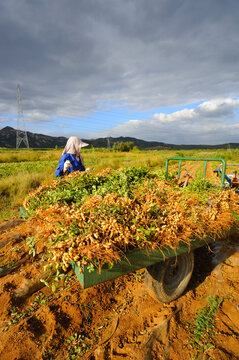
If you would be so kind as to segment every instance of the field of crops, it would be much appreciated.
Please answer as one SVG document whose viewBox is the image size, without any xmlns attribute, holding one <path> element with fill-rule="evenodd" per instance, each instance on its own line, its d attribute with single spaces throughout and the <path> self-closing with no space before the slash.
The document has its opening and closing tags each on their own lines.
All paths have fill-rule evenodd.
<svg viewBox="0 0 239 360">
<path fill-rule="evenodd" d="M 17 216 L 20 207 L 27 194 L 32 190 L 37 188 L 42 182 L 54 179 L 54 173 L 59 159 L 61 155 L 62 150 L 49 150 L 21 149 L 17 150 L 11 149 L 0 149 L 0 218 L 5 218 L 9 216 Z M 233 150 L 229 149 L 224 151 L 220 150 L 216 151 L 209 150 L 169 151 L 134 151 L 125 153 L 112 151 L 104 149 L 91 149 L 82 151 L 86 167 L 88 167 L 97 172 L 107 168 L 116 169 L 123 168 L 128 166 L 135 167 L 146 166 L 150 171 L 155 172 L 164 167 L 166 157 L 179 156 L 222 157 L 231 162 L 239 162 L 239 150 L 235 149 Z"/>
</svg>

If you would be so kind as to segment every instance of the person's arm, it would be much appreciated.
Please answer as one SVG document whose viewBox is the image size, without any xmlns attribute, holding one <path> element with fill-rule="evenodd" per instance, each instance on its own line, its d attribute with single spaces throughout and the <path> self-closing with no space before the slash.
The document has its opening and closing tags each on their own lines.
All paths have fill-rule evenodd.
<svg viewBox="0 0 239 360">
<path fill-rule="evenodd" d="M 69 159 L 72 165 L 73 166 L 68 169 L 69 172 L 75 171 L 79 170 L 77 171 L 85 171 L 85 167 L 82 164 L 80 159 L 79 161 L 75 159 L 73 155 L 70 154 L 68 155 L 71 155 L 71 159 Z"/>
<path fill-rule="evenodd" d="M 68 171 L 69 165 L 72 166 L 72 160 L 74 160 L 74 157 L 70 154 L 65 154 L 60 158 L 58 167 L 57 168 L 55 173 L 55 177 L 60 177 L 67 173 L 68 173 Z M 68 164 L 69 162 L 70 164 Z"/>
<path fill-rule="evenodd" d="M 72 164 L 70 160 L 66 160 L 64 164 L 63 170 L 63 174 L 65 174 L 70 167 L 72 167 Z"/>
</svg>

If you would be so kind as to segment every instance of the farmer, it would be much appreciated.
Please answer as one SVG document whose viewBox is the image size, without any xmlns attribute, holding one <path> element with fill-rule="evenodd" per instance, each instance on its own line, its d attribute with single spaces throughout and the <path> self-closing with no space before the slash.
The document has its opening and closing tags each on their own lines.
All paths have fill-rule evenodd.
<svg viewBox="0 0 239 360">
<path fill-rule="evenodd" d="M 88 146 L 88 144 L 83 142 L 76 137 L 77 136 L 73 136 L 68 139 L 68 140 L 64 149 L 57 168 L 55 173 L 55 177 L 59 177 L 74 171 L 85 171 L 85 169 L 82 156 L 81 157 L 80 151 L 82 147 Z"/>
</svg>

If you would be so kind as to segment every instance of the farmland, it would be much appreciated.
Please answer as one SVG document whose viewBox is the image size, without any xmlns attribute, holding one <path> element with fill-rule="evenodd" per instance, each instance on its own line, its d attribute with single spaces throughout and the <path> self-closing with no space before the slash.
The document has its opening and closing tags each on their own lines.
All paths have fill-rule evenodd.
<svg viewBox="0 0 239 360">
<path fill-rule="evenodd" d="M 238 341 L 238 292 L 238 234 L 223 236 L 231 226 L 237 225 L 239 211 L 237 196 L 234 191 L 223 191 L 213 185 L 219 181 L 213 171 L 220 164 L 214 163 L 206 169 L 211 182 L 201 180 L 202 168 L 186 164 L 198 178 L 185 189 L 175 187 L 175 182 L 165 181 L 163 168 L 166 158 L 170 156 L 213 157 L 224 158 L 231 163 L 238 163 L 239 150 L 213 151 L 134 151 L 125 153 L 91 149 L 82 151 L 86 167 L 92 168 L 91 172 L 78 174 L 54 181 L 54 172 L 61 154 L 60 150 L 40 150 L 1 151 L 0 156 L 1 208 L 0 249 L 0 305 L 2 310 L 0 318 L 0 359 L 60 359 L 90 359 L 94 360 L 119 359 L 165 359 L 180 360 L 183 354 L 185 359 L 237 359 L 239 354 Z M 195 270 L 187 290 L 181 297 L 168 304 L 162 304 L 152 299 L 144 287 L 144 272 L 141 270 L 83 291 L 72 270 L 67 271 L 67 263 L 73 259 L 84 265 L 85 259 L 91 267 L 117 261 L 120 253 L 130 245 L 142 248 L 158 247 L 159 241 L 175 246 L 180 239 L 185 242 L 195 234 L 202 237 L 207 233 L 214 239 L 221 239 L 216 245 L 195 250 Z M 19 219 L 19 208 L 23 203 L 32 216 L 28 219 Z M 54 263 L 63 267 L 57 266 L 58 272 L 42 274 L 47 265 Z M 174 161 L 169 172 L 174 172 L 177 165 Z"/>
<path fill-rule="evenodd" d="M 10 216 L 17 216 L 20 207 L 24 199 L 29 192 L 39 186 L 42 182 L 54 179 L 54 173 L 61 155 L 62 150 L 42 150 L 20 149 L 17 151 L 13 149 L 0 149 L 0 218 L 4 219 Z M 116 169 L 129 166 L 145 166 L 154 172 L 164 167 L 165 159 L 171 156 L 223 157 L 230 162 L 239 162 L 239 150 L 235 149 L 221 150 L 203 150 L 171 151 L 138 151 L 122 153 L 103 150 L 88 149 L 82 151 L 86 167 L 90 168 L 97 172 L 107 168 Z"/>
</svg>

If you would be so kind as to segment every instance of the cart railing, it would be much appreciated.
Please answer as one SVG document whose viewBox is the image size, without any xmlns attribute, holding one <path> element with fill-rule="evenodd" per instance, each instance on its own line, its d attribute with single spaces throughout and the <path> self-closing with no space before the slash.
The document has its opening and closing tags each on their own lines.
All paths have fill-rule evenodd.
<svg viewBox="0 0 239 360">
<path fill-rule="evenodd" d="M 222 167 L 221 174 L 221 187 L 223 187 L 224 186 L 226 170 L 226 160 L 222 158 L 203 158 L 185 157 L 171 157 L 166 159 L 165 165 L 166 177 L 167 177 L 169 165 L 170 160 L 171 161 L 175 161 L 175 160 L 179 162 L 178 171 L 178 179 L 180 179 L 180 175 L 181 171 L 182 161 L 195 161 L 200 162 L 198 161 L 203 161 L 204 165 L 203 174 L 203 178 L 207 177 L 206 176 L 207 163 L 210 161 L 220 162 Z"/>
</svg>

